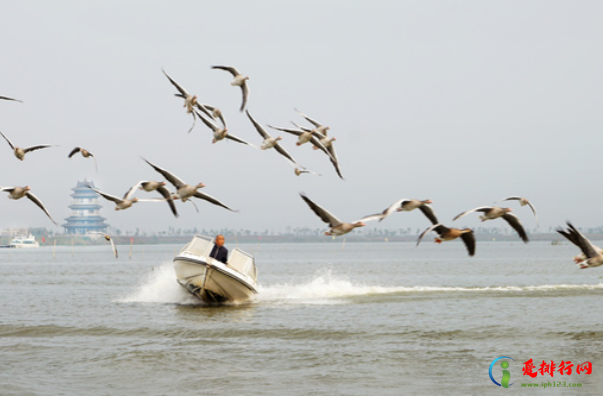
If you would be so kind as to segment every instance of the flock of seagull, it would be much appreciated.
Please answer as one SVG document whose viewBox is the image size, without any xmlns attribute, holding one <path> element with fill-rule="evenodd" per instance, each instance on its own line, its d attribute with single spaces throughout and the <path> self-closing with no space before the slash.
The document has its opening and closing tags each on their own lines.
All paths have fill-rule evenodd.
<svg viewBox="0 0 603 396">
<path fill-rule="evenodd" d="M 460 238 L 464 244 L 470 256 L 475 256 L 476 242 L 473 229 L 467 228 L 460 229 L 446 226 L 439 222 L 431 206 L 432 200 L 404 199 L 398 200 L 380 213 L 369 215 L 353 222 L 343 222 L 328 211 L 311 200 L 304 193 L 300 193 L 301 197 L 315 214 L 323 221 L 328 224 L 330 228 L 324 235 L 340 236 L 350 232 L 356 228 L 365 226 L 367 221 L 377 220 L 381 221 L 394 212 L 410 211 L 418 209 L 428 218 L 432 225 L 428 227 L 419 235 L 416 245 L 420 244 L 425 235 L 433 231 L 439 235 L 433 241 L 440 243 Z M 595 245 L 568 221 L 567 228 L 559 227 L 555 230 L 581 249 L 582 253 L 573 258 L 575 263 L 582 269 L 597 267 L 603 265 L 603 250 Z M 482 221 L 493 220 L 501 218 L 507 222 L 517 233 L 524 243 L 528 243 L 529 239 L 518 217 L 511 213 L 513 209 L 494 206 L 480 206 L 461 213 L 453 218 L 453 222 L 470 213 L 479 212 L 483 213 L 479 217 Z M 497 202 L 518 201 L 521 206 L 529 206 L 538 222 L 537 213 L 532 203 L 524 197 L 518 196 L 510 196 Z"/>
<path fill-rule="evenodd" d="M 229 133 L 223 112 L 215 106 L 200 103 L 197 95 L 192 95 L 163 70 L 163 74 L 178 92 L 173 95 L 184 100 L 185 112 L 193 117 L 193 123 L 188 132 L 194 130 L 197 120 L 201 120 L 213 133 L 212 144 L 227 139 L 258 149 L 265 150 L 273 148 L 294 168 L 294 173 L 298 176 L 306 173 L 320 175 L 300 165 L 278 142 L 283 138 L 271 136 L 264 127 L 254 119 L 246 108 L 249 97 L 248 76 L 241 74 L 236 68 L 229 66 L 211 66 L 212 69 L 227 71 L 234 77 L 230 85 L 241 88 L 242 98 L 240 112 L 244 112 L 264 142 L 258 147 Z M 427 234 L 434 232 L 438 235 L 434 240 L 439 243 L 460 238 L 464 244 L 470 256 L 475 256 L 476 242 L 473 229 L 467 228 L 455 228 L 446 226 L 439 222 L 431 206 L 432 200 L 400 199 L 379 213 L 368 215 L 352 222 L 344 222 L 313 201 L 304 193 L 300 193 L 301 198 L 318 217 L 330 227 L 325 235 L 340 236 L 348 233 L 370 221 L 382 221 L 395 212 L 412 211 L 418 208 L 432 224 L 418 236 L 417 247 Z M 212 196 L 199 191 L 205 184 L 188 184 L 171 172 L 143 158 L 142 159 L 174 187 L 175 192 L 171 192 L 164 181 L 140 181 L 135 184 L 121 197 L 109 194 L 89 185 L 90 189 L 105 199 L 113 202 L 116 210 L 125 210 L 142 201 L 153 202 L 167 202 L 171 211 L 175 217 L 179 216 L 174 200 L 193 202 L 191 198 L 197 198 L 231 211 L 237 212 Z M 340 179 L 344 179 L 339 164 L 334 146 L 336 138 L 328 135 L 329 127 L 295 109 L 311 126 L 305 127 L 292 122 L 295 128 L 287 128 L 268 125 L 269 128 L 297 136 L 296 146 L 300 146 L 309 142 L 314 150 L 320 150 L 327 155 Z M 568 221 L 567 228 L 559 227 L 555 230 L 581 249 L 581 254 L 573 258 L 581 269 L 603 265 L 603 250 L 593 244 Z M 511 213 L 513 209 L 494 206 L 480 206 L 461 213 L 453 218 L 452 222 L 473 212 L 481 212 L 479 218 L 483 221 L 499 219 L 505 220 L 524 242 L 528 243 L 529 239 L 518 217 Z M 40 208 L 54 224 L 58 226 L 40 200 L 30 192 L 31 187 L 0 187 L 0 191 L 7 192 L 9 199 L 17 200 L 26 197 Z M 23 161 L 27 153 L 37 150 L 53 147 L 53 145 L 36 145 L 22 148 L 15 145 L 4 133 L 0 131 L 16 158 Z M 523 196 L 509 196 L 497 202 L 516 201 L 522 206 L 529 206 L 538 223 L 538 218 L 533 204 Z M 77 146 L 69 153 L 68 159 L 79 153 L 85 158 L 92 158 L 98 171 L 96 159 L 90 151 Z M 134 196 L 138 190 L 160 193 L 161 198 L 140 199 Z M 118 254 L 114 242 L 108 234 L 94 232 L 94 234 L 102 234 L 106 240 L 111 242 L 115 258 Z M 0 95 L 0 100 L 22 102 L 21 100 Z"/>
<path fill-rule="evenodd" d="M 394 212 L 410 211 L 418 209 L 428 218 L 432 225 L 424 230 L 418 238 L 417 245 L 419 245 L 424 236 L 430 232 L 435 232 L 439 235 L 435 239 L 436 243 L 453 240 L 459 238 L 463 241 L 470 256 L 474 256 L 476 246 L 474 232 L 468 228 L 463 229 L 448 227 L 439 222 L 431 206 L 432 200 L 404 199 L 398 200 L 380 213 L 369 215 L 353 222 L 343 222 L 302 193 L 301 197 L 308 205 L 325 223 L 329 224 L 330 229 L 324 234 L 338 236 L 343 235 L 358 227 L 366 226 L 366 222 L 375 220 L 382 221 Z M 462 213 L 456 216 L 453 221 L 473 212 L 480 212 L 484 214 L 479 217 L 483 221 L 502 218 L 517 232 L 523 241 L 527 243 L 529 239 L 517 216 L 510 213 L 513 209 L 494 206 L 481 206 Z M 533 205 L 525 198 L 517 196 L 510 196 L 501 201 L 518 200 L 522 206 L 529 205 L 535 216 L 537 216 Z"/>
</svg>

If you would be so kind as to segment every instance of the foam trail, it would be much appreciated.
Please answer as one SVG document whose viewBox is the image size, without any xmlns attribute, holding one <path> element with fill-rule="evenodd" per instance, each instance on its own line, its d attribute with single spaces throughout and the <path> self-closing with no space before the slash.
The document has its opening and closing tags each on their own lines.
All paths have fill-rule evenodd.
<svg viewBox="0 0 603 396">
<path fill-rule="evenodd" d="M 172 262 L 168 262 L 154 268 L 140 283 L 136 291 L 122 298 L 117 300 L 117 302 L 129 303 L 134 302 L 159 303 L 196 304 L 200 303 L 199 299 L 186 292 L 177 282 Z"/>
<path fill-rule="evenodd" d="M 302 303 L 331 304 L 336 304 L 342 302 L 337 298 L 363 295 L 396 293 L 401 288 L 393 287 L 387 287 L 355 284 L 347 279 L 340 279 L 333 276 L 331 270 L 321 271 L 309 282 L 300 284 L 292 284 L 258 285 L 258 294 L 255 300 L 259 302 L 266 302 L 285 301 Z"/>
<path fill-rule="evenodd" d="M 302 283 L 284 283 L 264 285 L 260 283 L 258 287 L 258 294 L 252 298 L 252 302 L 261 303 L 265 302 L 276 303 L 309 304 L 338 304 L 345 303 L 345 298 L 357 296 L 409 293 L 452 293 L 465 292 L 478 293 L 501 292 L 521 292 L 567 290 L 590 290 L 603 289 L 603 283 L 595 284 L 567 284 L 512 286 L 468 287 L 424 286 L 390 286 L 370 285 L 352 282 L 345 277 L 333 275 L 331 269 L 319 271 L 310 281 Z M 201 304 L 200 300 L 186 292 L 177 282 L 172 263 L 168 261 L 147 274 L 142 280 L 135 291 L 116 301 L 127 303 L 136 302 L 155 303 Z"/>
<path fill-rule="evenodd" d="M 262 285 L 258 287 L 259 294 L 253 299 L 258 302 L 266 302 L 332 304 L 343 303 L 342 298 L 367 295 L 411 293 L 447 293 L 470 292 L 480 293 L 497 292 L 518 292 L 568 290 L 588 290 L 603 289 L 603 283 L 595 284 L 567 284 L 512 286 L 468 287 L 424 286 L 389 286 L 369 285 L 353 282 L 333 276 L 330 270 L 318 274 L 309 282 L 298 284 L 283 283 L 285 284 Z"/>
</svg>

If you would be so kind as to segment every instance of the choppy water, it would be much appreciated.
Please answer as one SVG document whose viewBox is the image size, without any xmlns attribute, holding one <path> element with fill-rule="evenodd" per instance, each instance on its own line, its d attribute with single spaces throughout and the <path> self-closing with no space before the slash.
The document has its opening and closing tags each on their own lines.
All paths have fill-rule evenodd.
<svg viewBox="0 0 603 396">
<path fill-rule="evenodd" d="M 573 246 L 542 243 L 479 242 L 477 256 L 469 259 L 461 243 L 430 244 L 394 243 L 346 244 L 330 241 L 319 244 L 268 244 L 239 246 L 256 255 L 261 291 L 250 303 L 219 307 L 202 305 L 176 284 L 171 262 L 178 245 L 138 246 L 128 259 L 128 247 L 119 246 L 121 257 L 116 261 L 108 246 L 58 248 L 54 260 L 51 247 L 32 250 L 0 249 L 0 365 L 0 395 L 251 395 L 432 395 L 436 393 L 476 395 L 510 392 L 493 384 L 487 373 L 491 361 L 500 356 L 511 356 L 511 388 L 518 388 L 521 382 L 561 381 L 582 383 L 582 389 L 547 388 L 546 394 L 600 395 L 603 382 L 603 334 L 601 304 L 603 293 L 603 269 L 578 270 L 570 261 L 577 251 Z M 593 374 L 522 377 L 522 364 L 530 358 L 537 364 L 553 361 L 592 362 Z M 496 380 L 502 379 L 500 367 L 492 371 Z"/>
</svg>

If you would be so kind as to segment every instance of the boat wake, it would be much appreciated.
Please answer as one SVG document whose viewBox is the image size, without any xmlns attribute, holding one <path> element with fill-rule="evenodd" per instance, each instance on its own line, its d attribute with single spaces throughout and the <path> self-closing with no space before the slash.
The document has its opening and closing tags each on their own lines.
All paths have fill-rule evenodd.
<svg viewBox="0 0 603 396">
<path fill-rule="evenodd" d="M 341 298 L 374 295 L 401 294 L 458 293 L 464 292 L 475 293 L 508 292 L 539 292 L 573 290 L 603 290 L 603 283 L 595 284 L 565 284 L 543 285 L 513 286 L 469 287 L 423 286 L 385 286 L 361 284 L 342 279 L 332 275 L 331 269 L 315 276 L 310 282 L 301 284 L 288 284 L 260 285 L 259 294 L 255 297 L 255 301 L 262 302 L 279 302 L 327 304 L 334 304 L 346 302 Z"/>
<path fill-rule="evenodd" d="M 372 285 L 365 285 L 353 282 L 348 279 L 333 274 L 331 269 L 318 271 L 311 280 L 303 283 L 258 284 L 258 295 L 254 297 L 254 301 L 259 302 L 268 302 L 318 304 L 336 304 L 345 302 L 342 298 L 378 294 L 389 294 L 398 292 L 403 288 Z"/>
<path fill-rule="evenodd" d="M 186 292 L 177 282 L 172 261 L 156 267 L 143 278 L 134 292 L 116 300 L 116 302 L 127 303 L 139 302 L 146 303 L 165 303 L 188 304 L 199 304 L 200 300 Z"/>
<path fill-rule="evenodd" d="M 346 303 L 346 298 L 373 295 L 433 293 L 454 293 L 533 292 L 595 290 L 603 290 L 603 283 L 593 284 L 568 284 L 509 286 L 471 287 L 425 286 L 385 286 L 364 284 L 351 281 L 342 276 L 334 275 L 330 268 L 316 273 L 311 280 L 298 283 L 258 284 L 258 294 L 252 298 L 252 302 L 257 303 L 314 304 L 337 304 Z M 143 278 L 134 292 L 116 300 L 116 302 L 129 303 L 137 302 L 148 303 L 202 304 L 200 300 L 186 292 L 177 282 L 172 262 L 168 262 L 155 268 Z"/>
</svg>

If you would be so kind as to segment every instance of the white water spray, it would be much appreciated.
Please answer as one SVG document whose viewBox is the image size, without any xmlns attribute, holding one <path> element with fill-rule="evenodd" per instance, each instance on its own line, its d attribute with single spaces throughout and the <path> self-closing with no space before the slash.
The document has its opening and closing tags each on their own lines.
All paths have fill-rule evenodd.
<svg viewBox="0 0 603 396">
<path fill-rule="evenodd" d="M 311 280 L 299 283 L 258 284 L 258 294 L 252 298 L 252 302 L 261 303 L 309 304 L 338 304 L 345 303 L 346 298 L 358 296 L 409 293 L 448 293 L 469 292 L 473 293 L 539 291 L 570 290 L 586 290 L 603 289 L 603 283 L 595 284 L 567 284 L 523 286 L 462 287 L 430 286 L 391 286 L 369 285 L 351 281 L 343 276 L 333 275 L 331 268 L 317 272 Z M 168 262 L 157 267 L 143 278 L 134 292 L 116 301 L 130 303 L 135 302 L 154 303 L 201 304 L 200 300 L 186 292 L 177 282 L 172 263 Z"/>
<path fill-rule="evenodd" d="M 168 262 L 156 267 L 143 278 L 134 292 L 122 298 L 117 300 L 118 302 L 129 303 L 134 302 L 157 303 L 195 304 L 201 302 L 184 290 L 177 282 L 172 262 Z"/>
</svg>

